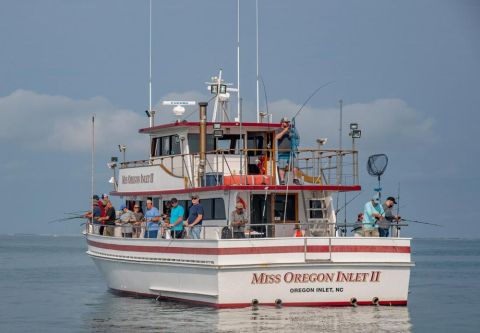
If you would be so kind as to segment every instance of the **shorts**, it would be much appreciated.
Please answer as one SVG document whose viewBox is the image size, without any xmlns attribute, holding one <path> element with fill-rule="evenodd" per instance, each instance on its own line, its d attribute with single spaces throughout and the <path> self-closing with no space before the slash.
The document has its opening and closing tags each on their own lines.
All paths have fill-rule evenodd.
<svg viewBox="0 0 480 333">
<path fill-rule="evenodd" d="M 290 159 L 290 153 L 286 153 L 284 152 L 282 153 L 278 153 L 278 159 L 277 164 L 278 168 L 282 169 L 286 169 L 289 165 Z"/>
<path fill-rule="evenodd" d="M 363 228 L 362 227 L 363 237 L 379 237 L 379 233 L 378 228 L 369 229 Z"/>
</svg>

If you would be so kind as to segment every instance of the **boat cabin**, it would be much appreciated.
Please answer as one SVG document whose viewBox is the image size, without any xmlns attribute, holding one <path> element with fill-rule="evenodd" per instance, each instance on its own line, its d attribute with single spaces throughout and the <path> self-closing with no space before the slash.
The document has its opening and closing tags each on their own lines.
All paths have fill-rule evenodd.
<svg viewBox="0 0 480 333">
<path fill-rule="evenodd" d="M 280 237 L 291 236 L 300 225 L 302 235 L 321 236 L 334 236 L 336 220 L 331 194 L 337 191 L 359 191 L 356 150 L 330 150 L 318 148 L 298 149 L 291 154 L 291 166 L 285 176 L 285 184 L 280 184 L 276 159 L 278 153 L 275 136 L 282 126 L 277 123 L 206 122 L 206 105 L 200 104 L 200 122 L 179 121 L 140 129 L 140 133 L 148 135 L 150 139 L 150 157 L 146 160 L 119 163 L 118 174 L 115 178 L 115 190 L 110 194 L 122 197 L 131 208 L 138 201 L 144 206 L 147 198 L 152 199 L 155 206 L 163 213 L 168 213 L 171 198 L 176 197 L 183 206 L 187 216 L 192 192 L 198 194 L 205 211 L 204 222 L 204 238 L 220 238 L 219 230 L 229 224 L 229 216 L 238 202 L 242 203 L 249 217 L 250 233 L 265 237 Z M 300 184 L 293 183 L 293 165 L 297 167 Z"/>
</svg>

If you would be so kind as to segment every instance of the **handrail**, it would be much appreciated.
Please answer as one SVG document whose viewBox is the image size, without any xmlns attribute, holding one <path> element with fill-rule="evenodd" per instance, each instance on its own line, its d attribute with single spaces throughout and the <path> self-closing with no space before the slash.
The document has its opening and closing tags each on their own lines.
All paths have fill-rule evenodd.
<svg viewBox="0 0 480 333">
<path fill-rule="evenodd" d="M 314 223 L 310 222 L 283 222 L 281 223 L 262 223 L 248 224 L 244 225 L 245 230 L 248 231 L 249 237 L 252 238 L 252 236 L 264 238 L 280 238 L 278 237 L 271 237 L 274 232 L 276 227 L 281 226 L 293 226 L 292 230 L 296 230 L 298 228 L 303 231 L 304 235 L 301 237 L 318 238 L 325 238 L 326 236 L 316 236 L 310 235 L 310 229 Z M 134 228 L 141 229 L 139 234 L 143 235 L 148 229 L 148 224 L 146 221 L 128 222 L 130 225 L 119 224 L 119 220 L 116 220 L 116 225 L 107 225 L 96 223 L 86 222 L 86 229 L 88 234 L 98 234 L 98 229 L 95 233 L 95 227 L 109 227 L 115 230 L 126 228 Z M 223 224 L 216 225 L 201 225 L 202 231 L 203 239 L 213 239 L 211 238 L 206 238 L 205 235 L 206 230 L 210 228 L 215 229 L 222 229 L 227 228 L 232 231 L 232 226 Z M 357 223 L 353 223 L 341 224 L 330 221 L 329 225 L 335 225 L 336 230 L 337 230 L 347 227 L 361 227 L 361 224 Z M 166 231 L 170 231 L 172 229 L 162 226 L 159 222 L 159 234 L 164 235 Z M 406 227 L 409 224 L 403 223 L 391 223 L 390 228 Z M 329 236 L 331 238 L 343 238 L 348 236 Z M 265 228 L 265 232 L 252 229 L 254 228 L 259 229 Z M 110 236 L 108 237 L 125 238 L 124 236 Z M 399 236 L 394 237 L 392 232 L 390 238 L 399 238 Z M 134 225 L 134 223 L 141 223 L 141 225 Z M 184 226 L 184 230 L 189 228 L 188 226 Z M 293 233 L 291 237 L 296 237 Z M 274 229 L 270 231 L 270 233 L 268 229 Z"/>
<path fill-rule="evenodd" d="M 328 185 L 358 185 L 358 159 L 356 150 L 351 150 L 302 148 L 295 151 L 295 167 L 299 170 L 298 174 L 308 183 Z M 223 176 L 240 175 L 239 167 L 234 165 L 238 164 L 241 156 L 245 156 L 243 160 L 247 165 L 261 163 L 259 162 L 247 163 L 253 158 L 265 156 L 265 175 L 274 178 L 276 173 L 276 153 L 290 151 L 286 149 L 277 149 L 267 148 L 263 149 L 247 148 L 236 150 L 237 154 L 232 154 L 223 149 L 219 149 L 206 152 L 208 172 L 220 172 Z M 182 154 L 154 157 L 149 160 L 134 161 L 121 163 L 121 168 L 142 167 L 159 164 L 165 172 L 175 177 L 181 178 L 188 174 L 188 183 L 192 186 L 198 184 L 195 161 L 198 157 L 199 153 Z M 248 167 L 240 168 L 245 171 L 240 176 L 255 175 L 255 173 L 248 173 Z M 190 171 L 186 162 L 186 158 L 191 159 Z M 165 163 L 166 158 L 170 160 L 170 170 Z M 182 170 L 180 174 L 174 170 Z M 350 154 L 352 159 L 346 159 Z M 262 174 L 260 170 L 256 174 Z M 177 158 L 179 162 L 173 161 Z"/>
</svg>

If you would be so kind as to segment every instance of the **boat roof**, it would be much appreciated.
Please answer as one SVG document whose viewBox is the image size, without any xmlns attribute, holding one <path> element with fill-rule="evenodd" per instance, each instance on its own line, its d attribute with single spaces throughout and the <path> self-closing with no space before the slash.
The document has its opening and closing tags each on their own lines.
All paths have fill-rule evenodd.
<svg viewBox="0 0 480 333">
<path fill-rule="evenodd" d="M 224 128 L 229 127 L 240 127 L 240 123 L 245 130 L 256 131 L 260 131 L 273 130 L 281 127 L 281 123 L 268 123 L 246 122 L 207 122 L 207 127 L 213 127 L 214 124 L 220 124 L 220 126 Z M 170 123 L 144 128 L 139 129 L 139 133 L 148 134 L 158 132 L 165 129 L 178 128 L 199 127 L 200 122 L 177 121 L 177 122 Z"/>
</svg>

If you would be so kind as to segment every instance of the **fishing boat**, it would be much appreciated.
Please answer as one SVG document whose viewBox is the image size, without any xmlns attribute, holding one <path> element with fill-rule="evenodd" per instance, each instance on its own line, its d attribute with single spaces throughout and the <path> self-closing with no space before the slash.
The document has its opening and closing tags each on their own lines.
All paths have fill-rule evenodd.
<svg viewBox="0 0 480 333">
<path fill-rule="evenodd" d="M 108 165 L 113 171 L 111 196 L 118 197 L 129 210 L 138 204 L 145 212 L 148 199 L 166 217 L 169 212 L 171 199 L 175 197 L 184 210 L 186 219 L 189 214 L 192 196 L 199 197 L 203 210 L 203 221 L 198 239 L 193 239 L 188 226 L 186 235 L 167 237 L 171 234 L 162 221 L 157 238 L 147 238 L 149 223 L 142 223 L 138 237 L 126 237 L 121 225 L 108 226 L 115 229 L 113 236 L 101 235 L 97 224 L 86 223 L 87 252 L 98 267 L 110 289 L 124 294 L 185 301 L 222 308 L 232 308 L 262 305 L 301 306 L 407 305 L 410 272 L 412 265 L 410 245 L 411 239 L 400 237 L 399 229 L 390 237 L 349 237 L 346 223 L 337 222 L 339 207 L 335 207 L 333 198 L 340 193 L 361 191 L 358 173 L 358 152 L 353 144 L 351 149 L 325 149 L 326 139 L 319 139 L 317 147 L 300 147 L 293 134 L 291 148 L 286 151 L 278 146 L 276 137 L 282 124 L 273 122 L 271 114 L 258 112 L 258 68 L 257 64 L 257 116 L 255 121 L 242 121 L 239 80 L 236 89 L 223 80 L 222 71 L 206 85 L 215 98 L 213 103 L 190 101 L 164 101 L 162 105 L 172 107 L 177 121 L 156 125 L 150 97 L 149 126 L 139 130 L 139 134 L 148 137 L 150 155 L 143 160 L 119 162 L 115 157 Z M 231 214 L 240 204 L 249 221 L 240 233 L 241 238 L 232 238 Z M 289 154 L 288 169 L 279 168 L 278 153 Z M 187 121 L 184 115 L 186 107 L 198 112 L 198 121 Z M 230 95 L 236 94 L 237 105 L 236 116 L 231 116 Z M 237 72 L 239 68 L 239 46 L 237 46 Z M 296 130 L 293 120 L 292 132 Z"/>
<path fill-rule="evenodd" d="M 204 210 L 200 239 L 166 237 L 168 230 L 156 238 L 144 238 L 143 229 L 138 238 L 123 238 L 119 225 L 113 237 L 99 234 L 97 228 L 89 222 L 86 229 L 87 252 L 102 273 L 110 289 L 123 293 L 162 299 L 172 299 L 210 305 L 220 308 L 244 307 L 255 305 L 315 306 L 388 305 L 407 305 L 411 262 L 410 238 L 392 237 L 348 237 L 338 222 L 333 197 L 340 192 L 361 191 L 358 181 L 358 152 L 350 149 L 296 148 L 292 156 L 298 169 L 299 182 L 293 183 L 293 172 L 285 173 L 285 183 L 280 183 L 277 162 L 278 150 L 275 137 L 281 125 L 264 118 L 264 122 L 219 121 L 215 118 L 207 122 L 208 104 L 189 101 L 169 101 L 163 104 L 174 105 L 177 116 L 183 114 L 186 104 L 198 108 L 199 120 L 194 122 L 180 120 L 155 126 L 152 120 L 150 126 L 139 130 L 140 134 L 149 136 L 150 156 L 146 160 L 109 163 L 114 171 L 114 190 L 109 194 L 119 197 L 131 210 L 136 203 L 144 208 L 149 198 L 162 214 L 167 214 L 171 198 L 175 197 L 188 215 L 192 193 L 197 195 Z M 249 217 L 244 232 L 245 238 L 231 238 L 229 216 L 240 202 Z M 218 79 L 211 89 L 225 95 L 223 81 Z M 215 103 L 212 114 L 223 108 Z M 223 96 L 223 102 L 228 102 L 227 96 Z"/>
</svg>

